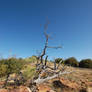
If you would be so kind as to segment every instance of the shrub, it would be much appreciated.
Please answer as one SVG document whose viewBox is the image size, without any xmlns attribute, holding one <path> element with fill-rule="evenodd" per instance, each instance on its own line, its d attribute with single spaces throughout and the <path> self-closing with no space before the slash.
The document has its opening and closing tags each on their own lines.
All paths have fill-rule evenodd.
<svg viewBox="0 0 92 92">
<path fill-rule="evenodd" d="M 23 76 L 25 80 L 32 79 L 35 73 L 36 68 L 34 67 L 30 67 L 30 65 L 27 65 L 25 69 L 23 71 Z"/>
<path fill-rule="evenodd" d="M 25 59 L 26 62 L 29 63 L 35 63 L 37 61 L 37 57 L 36 56 L 32 56 L 30 57 Z"/>
<path fill-rule="evenodd" d="M 22 59 L 20 60 L 21 59 L 11 58 L 10 59 L 6 59 L 0 60 L 0 77 L 6 76 L 13 73 L 19 73 L 23 66 L 24 62 Z"/>
<path fill-rule="evenodd" d="M 6 75 L 7 69 L 7 65 L 1 64 L 0 65 L 0 78 Z"/>
<path fill-rule="evenodd" d="M 65 64 L 75 67 L 78 67 L 79 65 L 78 61 L 73 57 L 69 58 L 64 61 L 64 65 Z"/>
<path fill-rule="evenodd" d="M 8 81 L 9 75 L 15 73 L 16 74 L 20 74 L 21 70 L 22 69 L 24 64 L 24 60 L 20 59 L 12 58 L 8 58 L 10 59 L 6 59 L 0 60 L 0 77 L 3 78 L 1 77 L 6 77 L 5 83 L 3 87 L 6 87 L 8 83 Z M 20 83 L 16 81 L 17 84 Z"/>
<path fill-rule="evenodd" d="M 85 60 L 81 60 L 79 64 L 79 67 L 86 68 L 92 68 L 92 60 L 90 59 L 83 59 Z"/>
</svg>

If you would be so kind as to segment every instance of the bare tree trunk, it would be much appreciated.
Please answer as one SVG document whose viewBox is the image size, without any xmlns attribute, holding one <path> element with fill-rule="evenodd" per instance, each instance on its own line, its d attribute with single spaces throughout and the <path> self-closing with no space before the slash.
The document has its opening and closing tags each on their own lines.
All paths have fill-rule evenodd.
<svg viewBox="0 0 92 92">
<path fill-rule="evenodd" d="M 43 64 L 43 57 L 46 53 L 46 50 L 48 46 L 48 36 L 46 36 L 46 41 L 45 46 L 43 50 L 41 57 L 40 55 L 41 60 L 41 64 Z"/>
<path fill-rule="evenodd" d="M 47 81 L 54 78 L 59 77 L 57 76 L 65 74 L 69 74 L 75 71 L 68 72 L 64 71 L 66 72 L 59 72 L 59 73 L 54 75 L 50 77 L 48 76 L 47 78 L 43 79 L 38 78 L 38 79 L 34 81 L 35 83 L 39 84 L 45 82 L 43 81 Z"/>
<path fill-rule="evenodd" d="M 43 54 L 41 57 L 41 62 L 39 63 L 43 64 Z"/>
<path fill-rule="evenodd" d="M 46 55 L 45 62 L 45 67 L 47 63 L 47 61 L 48 55 L 47 57 Z"/>
<path fill-rule="evenodd" d="M 58 69 L 62 61 L 62 59 L 58 64 L 57 69 Z"/>
<path fill-rule="evenodd" d="M 54 70 L 56 70 L 56 61 L 54 61 Z"/>
</svg>

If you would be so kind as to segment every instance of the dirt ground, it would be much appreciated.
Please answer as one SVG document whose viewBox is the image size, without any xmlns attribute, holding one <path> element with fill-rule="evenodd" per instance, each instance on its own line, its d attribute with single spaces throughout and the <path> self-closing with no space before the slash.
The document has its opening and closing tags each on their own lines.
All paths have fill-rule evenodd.
<svg viewBox="0 0 92 92">
<path fill-rule="evenodd" d="M 72 71 L 73 69 L 73 72 L 69 74 L 65 74 L 60 76 L 59 78 L 55 78 L 51 80 L 45 82 L 39 85 L 38 86 L 39 92 L 92 92 L 92 69 L 77 68 L 74 68 L 72 67 L 68 69 L 68 71 Z M 32 92 L 28 90 L 26 86 L 21 86 L 16 89 L 13 89 L 9 91 L 10 90 L 4 89 L 0 89 L 0 92 Z M 1 85 L 2 85 L 2 81 L 0 84 Z"/>
</svg>

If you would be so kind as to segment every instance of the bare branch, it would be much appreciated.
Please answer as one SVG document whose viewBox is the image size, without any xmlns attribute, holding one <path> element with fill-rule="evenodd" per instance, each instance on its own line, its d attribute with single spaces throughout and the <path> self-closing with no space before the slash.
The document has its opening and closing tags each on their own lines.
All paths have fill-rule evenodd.
<svg viewBox="0 0 92 92">
<path fill-rule="evenodd" d="M 58 75 L 68 74 L 73 72 L 75 71 L 68 72 L 64 71 L 66 72 L 61 72 L 58 74 L 54 75 L 50 77 L 44 78 L 46 79 L 42 79 L 38 78 L 37 80 L 33 81 L 38 84 L 43 83 L 45 81 L 47 81 L 54 78 L 58 77 Z"/>
<path fill-rule="evenodd" d="M 52 47 L 53 46 L 48 46 L 48 48 L 52 48 L 57 49 L 62 48 L 62 46 Z"/>
<path fill-rule="evenodd" d="M 58 64 L 57 68 L 57 70 L 62 62 L 62 59 Z"/>
<path fill-rule="evenodd" d="M 56 70 L 56 61 L 54 59 L 54 70 Z"/>
<path fill-rule="evenodd" d="M 49 38 L 50 37 L 46 32 L 45 30 L 44 33 L 44 34 L 46 38 Z"/>
<path fill-rule="evenodd" d="M 46 55 L 45 62 L 45 67 L 47 63 L 47 61 L 48 55 L 47 57 Z"/>
<path fill-rule="evenodd" d="M 46 38 L 46 40 L 44 48 L 42 53 L 39 57 L 41 60 L 41 64 L 43 64 L 43 57 L 46 53 L 46 50 L 48 46 L 48 40 L 49 36 L 45 31 L 44 34 Z"/>
</svg>

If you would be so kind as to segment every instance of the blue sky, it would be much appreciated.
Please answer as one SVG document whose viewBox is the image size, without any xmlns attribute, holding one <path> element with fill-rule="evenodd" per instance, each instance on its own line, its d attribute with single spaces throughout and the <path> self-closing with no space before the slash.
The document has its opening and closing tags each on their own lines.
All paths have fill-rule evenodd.
<svg viewBox="0 0 92 92">
<path fill-rule="evenodd" d="M 49 45 L 51 46 L 62 45 L 63 47 L 62 49 L 56 50 L 48 49 L 47 54 L 49 55 L 49 59 L 52 59 L 57 57 L 61 57 L 65 59 L 73 56 L 79 60 L 81 59 L 88 58 L 92 58 L 92 0 L 0 0 L 0 57 L 9 57 L 7 56 L 16 54 L 17 57 L 28 57 L 32 55 L 37 55 L 42 49 L 43 48 L 45 39 L 43 34 L 44 28 L 44 24 L 45 24 L 47 20 L 47 16 L 50 23 L 48 26 L 47 33 L 50 34 L 51 38 L 49 40 Z M 40 25 L 41 23 L 41 27 Z"/>
</svg>

